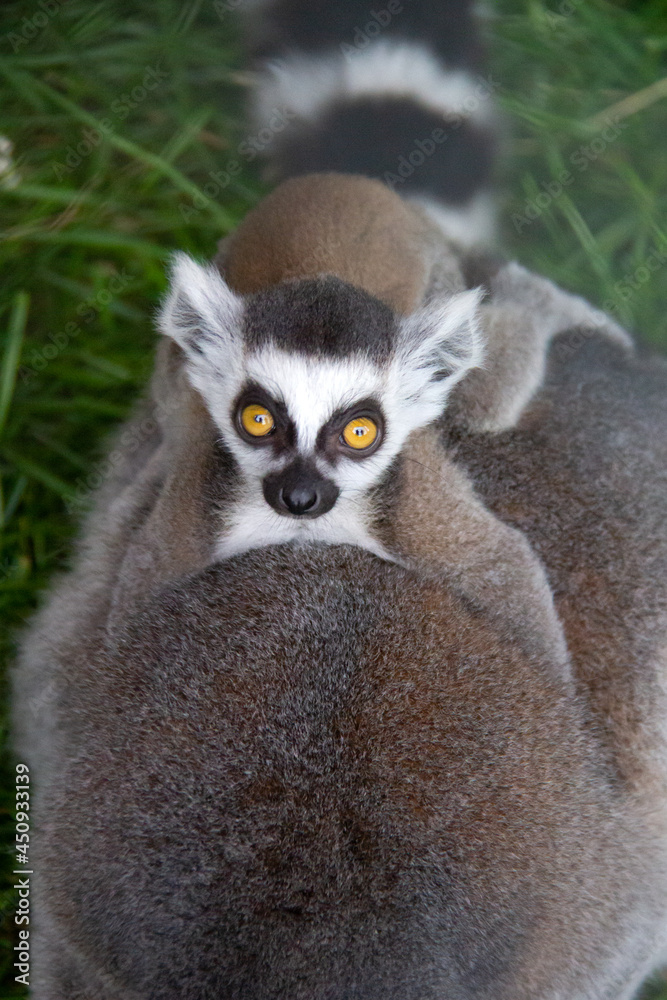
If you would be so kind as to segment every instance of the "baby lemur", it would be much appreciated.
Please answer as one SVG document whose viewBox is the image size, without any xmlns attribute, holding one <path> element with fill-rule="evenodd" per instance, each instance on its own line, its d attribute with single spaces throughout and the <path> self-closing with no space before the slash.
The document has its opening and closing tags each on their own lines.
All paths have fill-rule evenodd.
<svg viewBox="0 0 667 1000">
<path fill-rule="evenodd" d="M 441 416 L 449 400 L 469 425 L 493 432 L 513 425 L 541 380 L 548 343 L 557 332 L 575 326 L 606 329 L 608 334 L 627 344 L 625 335 L 583 301 L 512 265 L 495 265 L 487 288 L 467 288 L 453 247 L 419 209 L 402 201 L 379 183 L 363 177 L 312 175 L 286 182 L 256 208 L 224 246 L 216 267 L 203 267 L 181 254 L 174 259 L 170 291 L 160 317 L 161 330 L 182 348 L 188 378 L 203 400 L 233 463 L 232 487 L 222 503 L 217 554 L 221 559 L 258 546 L 289 541 L 349 542 L 383 553 L 375 522 L 396 460 L 410 434 Z M 414 518 L 421 514 L 415 497 Z"/>
<path fill-rule="evenodd" d="M 419 207 L 404 202 L 378 182 L 361 177 L 319 173 L 285 182 L 257 207 L 222 247 L 216 266 L 203 267 L 181 254 L 174 261 L 170 291 L 160 317 L 161 330 L 182 348 L 184 373 L 203 401 L 230 462 L 228 485 L 219 500 L 214 553 L 219 560 L 268 544 L 318 542 L 359 545 L 384 558 L 405 562 L 412 558 L 465 575 L 479 590 L 492 574 L 507 616 L 507 604 L 551 607 L 544 579 L 524 540 L 476 505 L 478 522 L 457 526 L 452 510 L 462 495 L 472 505 L 474 496 L 430 436 L 414 434 L 440 418 L 447 407 L 464 426 L 493 433 L 514 426 L 542 379 L 547 349 L 554 335 L 573 326 L 599 331 L 629 347 L 627 335 L 583 301 L 514 265 L 463 257 Z M 483 265 L 488 287 L 465 287 Z M 498 570 L 510 566 L 512 579 Z M 561 635 L 553 621 L 547 631 Z"/>
</svg>

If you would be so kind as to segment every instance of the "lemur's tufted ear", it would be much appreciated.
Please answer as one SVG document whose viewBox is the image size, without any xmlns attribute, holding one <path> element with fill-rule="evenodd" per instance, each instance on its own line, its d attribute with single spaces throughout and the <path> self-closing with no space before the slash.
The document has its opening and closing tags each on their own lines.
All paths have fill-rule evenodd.
<svg viewBox="0 0 667 1000">
<path fill-rule="evenodd" d="M 406 421 L 410 423 L 411 430 L 430 422 L 440 415 L 451 390 L 470 370 L 479 366 L 483 360 L 484 346 L 478 316 L 478 307 L 483 294 L 481 288 L 463 292 L 440 296 L 401 322 L 393 364 L 393 374 L 399 397 L 403 400 Z"/>
<path fill-rule="evenodd" d="M 215 267 L 211 265 L 202 266 L 187 255 L 179 252 L 173 255 L 171 266 L 170 286 L 159 316 L 159 325 L 162 332 L 177 342 L 189 357 L 195 359 L 205 355 L 212 362 L 218 354 L 224 355 L 224 346 L 240 335 L 240 326 L 243 309 L 243 300 L 231 290 Z"/>
<path fill-rule="evenodd" d="M 226 382 L 236 367 L 241 355 L 242 323 L 244 304 L 242 298 L 231 290 L 214 266 L 201 266 L 184 253 L 176 253 L 172 259 L 169 290 L 163 303 L 158 319 L 161 332 L 175 341 L 184 351 L 187 361 L 187 372 L 192 383 L 202 394 L 210 406 L 221 382 Z"/>
</svg>

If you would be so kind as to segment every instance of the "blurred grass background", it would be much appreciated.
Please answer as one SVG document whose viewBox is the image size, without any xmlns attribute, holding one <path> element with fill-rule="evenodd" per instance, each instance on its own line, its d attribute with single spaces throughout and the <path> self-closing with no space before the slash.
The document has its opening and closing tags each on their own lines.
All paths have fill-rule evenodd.
<svg viewBox="0 0 667 1000">
<path fill-rule="evenodd" d="M 0 136 L 0 268 L 2 273 L 0 383 L 0 607 L 3 661 L 10 659 L 14 638 L 54 571 L 66 564 L 80 503 L 98 479 L 106 440 L 148 378 L 155 338 L 151 319 L 164 285 L 164 264 L 169 251 L 180 247 L 205 258 L 263 192 L 257 164 L 238 151 L 249 134 L 243 118 L 244 76 L 235 15 L 240 0 L 105 0 L 38 0 L 4 4 L 0 13 Z M 667 4 L 662 0 L 637 3 L 603 0 L 499 0 L 487 18 L 491 70 L 506 117 L 501 250 L 611 310 L 647 344 L 667 348 Z M 11 968 L 13 789 L 8 757 L 1 773 L 0 820 L 3 878 L 0 888 L 0 997 L 17 996 Z M 667 1000 L 667 989 L 658 983 L 647 987 L 647 998 Z"/>
</svg>

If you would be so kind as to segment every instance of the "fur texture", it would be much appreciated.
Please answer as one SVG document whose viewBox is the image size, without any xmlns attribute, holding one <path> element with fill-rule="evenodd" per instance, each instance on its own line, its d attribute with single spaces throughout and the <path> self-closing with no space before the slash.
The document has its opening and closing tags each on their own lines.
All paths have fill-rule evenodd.
<svg viewBox="0 0 667 1000">
<path fill-rule="evenodd" d="M 664 679 L 666 639 L 665 438 L 665 366 L 651 369 L 605 338 L 570 334 L 558 339 L 551 350 L 546 385 L 515 428 L 496 435 L 463 432 L 449 422 L 440 431 L 454 465 L 452 498 L 446 473 L 429 482 L 444 493 L 450 539 L 458 522 L 471 554 L 484 548 L 484 535 L 466 500 L 465 478 L 511 538 L 517 529 L 542 561 L 563 624 L 572 664 L 571 678 L 559 674 L 528 619 L 495 602 L 492 579 L 449 560 L 434 573 L 430 555 L 404 568 L 348 547 L 274 548 L 194 571 L 191 563 L 113 615 L 113 582 L 152 516 L 157 500 L 176 485 L 148 486 L 140 468 L 114 499 L 116 527 L 96 521 L 77 573 L 63 584 L 32 634 L 16 681 L 21 753 L 39 776 L 36 818 L 39 932 L 34 958 L 35 996 L 58 1000 L 210 997 L 315 1000 L 534 999 L 620 1000 L 630 997 L 666 943 Z M 215 490 L 201 490 L 205 524 L 215 508 Z M 213 440 L 202 453 L 202 475 L 217 460 Z"/>
<path fill-rule="evenodd" d="M 480 257 L 464 258 L 422 215 L 372 180 L 328 174 L 287 181 L 259 205 L 223 247 L 217 264 L 223 276 L 180 255 L 174 265 L 171 290 L 162 312 L 161 329 L 184 349 L 189 382 L 199 391 L 235 465 L 237 486 L 220 504 L 218 557 L 225 558 L 255 547 L 291 541 L 357 544 L 389 559 L 391 554 L 375 529 L 387 476 L 412 431 L 435 420 L 445 408 L 465 427 L 496 432 L 515 425 L 543 380 L 546 353 L 554 336 L 576 324 L 589 333 L 598 330 L 631 351 L 627 335 L 587 303 L 518 266 Z M 287 517 L 264 499 L 267 480 L 290 470 L 295 462 L 307 463 L 339 493 L 332 509 L 315 519 Z M 368 400 L 383 416 L 384 435 L 380 446 L 369 458 L 332 454 L 322 433 L 336 414 Z M 259 448 L 239 435 L 235 414 L 238 401 L 249 388 L 258 387 L 268 405 L 284 413 L 285 436 L 280 447 Z M 408 277 L 400 286 L 390 280 L 398 273 Z"/>
<path fill-rule="evenodd" d="M 511 264 L 458 257 L 446 242 L 438 258 L 429 237 L 424 298 L 407 316 L 337 277 L 294 279 L 246 296 L 232 290 L 219 274 L 183 259 L 167 305 L 151 403 L 128 430 L 115 473 L 97 500 L 74 572 L 63 580 L 30 634 L 15 681 L 17 746 L 36 774 L 37 926 L 34 966 L 37 1000 L 164 997 L 297 998 L 568 998 L 629 998 L 666 943 L 664 683 L 664 457 L 652 428 L 664 421 L 664 370 L 652 375 L 637 362 L 624 336 L 585 304 Z M 429 329 L 449 343 L 471 283 L 487 292 L 475 311 L 488 343 L 486 366 L 472 392 L 472 371 L 455 386 L 439 432 L 429 429 L 406 439 L 366 491 L 366 507 L 345 506 L 324 542 L 354 542 L 356 549 L 261 533 L 248 493 L 247 468 L 221 402 L 226 378 L 278 379 L 302 428 L 313 405 L 288 393 L 302 391 L 304 375 L 280 371 L 280 322 L 263 326 L 262 315 L 286 317 L 291 293 L 317 287 L 314 304 L 364 301 L 384 331 L 350 355 L 375 374 L 401 349 L 427 363 Z M 350 365 L 330 314 L 326 343 L 293 353 L 327 376 L 310 399 L 325 407 L 335 364 Z M 252 531 L 257 545 L 290 540 L 290 546 L 242 555 Z M 248 526 L 232 522 L 234 509 L 251 514 Z M 138 448 L 136 426 L 150 426 Z M 355 335 L 347 319 L 339 336 Z M 349 383 L 361 389 L 361 367 Z"/>
<path fill-rule="evenodd" d="M 245 294 L 256 292 L 284 281 L 333 274 L 378 298 L 398 312 L 409 315 L 424 297 L 428 275 L 427 234 L 424 222 L 411 208 L 379 182 L 361 177 L 328 173 L 311 175 L 283 183 L 248 214 L 234 234 L 223 244 L 217 263 L 231 288 Z"/>
</svg>

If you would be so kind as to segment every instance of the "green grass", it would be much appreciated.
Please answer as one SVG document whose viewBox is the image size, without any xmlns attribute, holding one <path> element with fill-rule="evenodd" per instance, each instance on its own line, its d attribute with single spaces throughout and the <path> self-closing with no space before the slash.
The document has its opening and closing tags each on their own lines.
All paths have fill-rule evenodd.
<svg viewBox="0 0 667 1000">
<path fill-rule="evenodd" d="M 501 100 L 508 122 L 506 187 L 509 193 L 503 208 L 503 244 L 525 264 L 607 308 L 646 342 L 659 347 L 667 345 L 667 8 L 663 0 L 623 5 L 593 0 L 559 0 L 549 5 L 533 0 L 503 0 L 503 15 L 490 24 L 494 76 L 501 84 Z"/>
<path fill-rule="evenodd" d="M 208 0 L 109 0 L 103 3 L 53 0 L 47 25 L 33 24 L 37 3 L 4 4 L 0 16 L 0 131 L 14 143 L 14 173 L 0 176 L 2 300 L 0 307 L 0 515 L 3 533 L 0 560 L 0 613 L 6 626 L 1 652 L 8 659 L 14 637 L 54 571 L 66 564 L 80 498 L 93 486 L 107 437 L 149 376 L 154 340 L 152 317 L 164 284 L 164 263 L 170 251 L 181 247 L 205 258 L 263 192 L 256 166 L 238 153 L 244 136 L 241 62 L 233 15 Z M 651 344 L 667 346 L 667 245 L 667 11 L 663 0 L 634 5 L 592 0 L 556 0 L 549 9 L 541 0 L 501 0 L 500 15 L 489 21 L 492 72 L 506 117 L 502 248 L 534 269 L 608 307 Z M 5 928 L 0 953 L 5 979 L 0 996 L 13 996 L 9 932 L 15 901 L 7 879 L 0 893 Z M 1 799 L 0 833 L 7 844 L 12 826 L 11 797 Z M 595 124 L 606 113 L 618 115 L 617 137 Z M 233 177 L 226 168 L 239 159 L 244 169 Z M 9 788 L 9 765 L 5 764 L 4 787 Z M 657 986 L 650 997 L 667 997 Z"/>
</svg>

